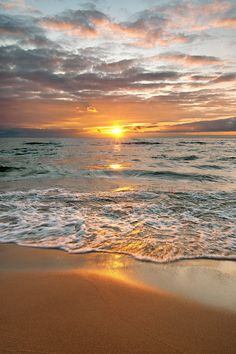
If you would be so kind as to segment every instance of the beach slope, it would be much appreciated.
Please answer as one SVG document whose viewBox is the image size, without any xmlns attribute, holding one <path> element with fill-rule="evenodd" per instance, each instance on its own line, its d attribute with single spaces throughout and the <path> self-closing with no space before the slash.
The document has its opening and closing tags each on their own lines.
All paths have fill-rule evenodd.
<svg viewBox="0 0 236 354">
<path fill-rule="evenodd" d="M 64 354 L 120 353 L 172 353 L 207 353 L 212 354 L 235 353 L 236 343 L 236 316 L 235 312 L 225 311 L 196 303 L 178 296 L 137 284 L 131 283 L 93 272 L 77 269 L 52 271 L 42 270 L 34 271 L 10 270 L 4 269 L 0 274 L 1 299 L 0 304 L 0 353 L 48 354 L 55 353 Z"/>
</svg>

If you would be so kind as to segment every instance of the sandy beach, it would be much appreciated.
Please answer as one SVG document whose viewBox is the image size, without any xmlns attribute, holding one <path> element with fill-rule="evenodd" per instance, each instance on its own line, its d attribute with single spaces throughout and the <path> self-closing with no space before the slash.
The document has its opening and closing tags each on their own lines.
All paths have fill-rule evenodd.
<svg viewBox="0 0 236 354">
<path fill-rule="evenodd" d="M 79 256 L 74 257 L 59 251 L 33 249 L 10 245 L 0 245 L 1 263 L 0 279 L 1 289 L 0 316 L 0 353 L 114 353 L 234 353 L 236 344 L 236 312 L 202 304 L 185 297 L 147 285 L 130 277 L 112 275 L 111 271 L 98 271 L 87 268 L 78 263 Z M 90 256 L 80 256 L 85 259 Z"/>
<path fill-rule="evenodd" d="M 236 39 L 236 0 L 118 0 L 49 0 L 0 0 L 0 108 L 0 354 L 236 354 L 236 110 Z"/>
</svg>

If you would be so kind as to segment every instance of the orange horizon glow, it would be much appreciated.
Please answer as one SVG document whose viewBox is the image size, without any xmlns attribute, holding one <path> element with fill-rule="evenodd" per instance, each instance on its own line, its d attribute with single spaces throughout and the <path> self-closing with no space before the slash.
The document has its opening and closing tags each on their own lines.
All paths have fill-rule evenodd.
<svg viewBox="0 0 236 354">
<path fill-rule="evenodd" d="M 165 124 L 161 123 L 155 127 L 149 127 L 147 123 L 129 123 L 124 126 L 109 126 L 85 128 L 84 133 L 86 136 L 86 132 L 90 135 L 97 136 L 101 135 L 106 136 L 113 136 L 114 138 L 129 137 L 138 137 L 144 136 L 142 137 L 148 136 L 146 137 L 155 136 L 184 136 L 191 135 L 189 136 L 200 135 L 215 135 L 234 136 L 236 135 L 236 131 L 200 131 L 180 130 L 172 131 L 168 129 L 174 125 L 173 122 L 166 122 Z M 182 124 L 176 124 L 174 128 L 182 128 Z M 193 119 L 192 123 L 196 122 Z M 138 129 L 135 127 L 138 126 Z"/>
<path fill-rule="evenodd" d="M 123 167 L 121 164 L 117 163 L 112 163 L 114 164 L 110 164 L 109 167 L 110 168 L 116 170 L 122 169 Z"/>
<path fill-rule="evenodd" d="M 129 130 L 123 126 L 117 125 L 112 125 L 108 126 L 102 126 L 98 127 L 84 128 L 84 131 L 92 135 L 96 135 L 111 136 L 114 138 L 119 138 L 123 137 L 125 133 L 129 133 Z"/>
</svg>

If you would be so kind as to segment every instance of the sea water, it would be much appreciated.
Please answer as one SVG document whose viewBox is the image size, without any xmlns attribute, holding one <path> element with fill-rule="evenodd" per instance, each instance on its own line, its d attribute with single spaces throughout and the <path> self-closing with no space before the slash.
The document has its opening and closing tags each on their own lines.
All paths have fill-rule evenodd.
<svg viewBox="0 0 236 354">
<path fill-rule="evenodd" d="M 21 245 L 62 249 L 70 253 L 99 252 L 115 252 L 129 254 L 139 259 L 160 262 L 168 262 L 182 259 L 205 258 L 236 259 L 236 139 L 232 137 L 203 137 L 115 139 L 80 138 L 76 139 L 11 139 L 5 138 L 0 140 L 0 242 L 6 243 L 13 242 Z"/>
</svg>

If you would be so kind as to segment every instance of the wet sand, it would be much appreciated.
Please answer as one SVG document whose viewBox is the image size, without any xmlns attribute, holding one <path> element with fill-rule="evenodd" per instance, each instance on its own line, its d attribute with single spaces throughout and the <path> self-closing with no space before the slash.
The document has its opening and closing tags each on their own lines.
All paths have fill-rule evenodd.
<svg viewBox="0 0 236 354">
<path fill-rule="evenodd" d="M 202 304 L 189 298 L 157 287 L 153 287 L 131 275 L 132 261 L 129 270 L 127 264 L 123 270 L 116 271 L 119 262 L 114 258 L 112 267 L 105 263 L 103 267 L 87 267 L 84 263 L 91 263 L 92 255 L 78 256 L 74 257 L 58 251 L 26 248 L 10 245 L 0 245 L 0 291 L 1 295 L 0 308 L 0 353 L 48 353 L 84 353 L 197 353 L 221 354 L 228 353 L 235 353 L 236 341 L 236 312 Z M 141 262 L 137 262 L 139 269 L 145 267 Z M 104 254 L 104 258 L 113 257 Z M 224 278 L 220 283 L 224 287 Z M 185 263 L 182 267 L 188 267 Z"/>
</svg>

